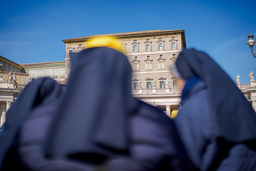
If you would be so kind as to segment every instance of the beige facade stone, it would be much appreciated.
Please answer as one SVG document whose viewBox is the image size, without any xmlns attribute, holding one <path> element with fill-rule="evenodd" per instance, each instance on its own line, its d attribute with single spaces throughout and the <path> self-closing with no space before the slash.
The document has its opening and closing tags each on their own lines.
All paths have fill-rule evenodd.
<svg viewBox="0 0 256 171">
<path fill-rule="evenodd" d="M 66 52 L 65 61 L 27 64 L 20 65 L 0 56 L 0 126 L 5 122 L 5 114 L 11 104 L 19 94 L 21 89 L 32 79 L 48 76 L 62 84 L 66 83 L 70 70 L 70 52 L 78 52 L 86 46 L 85 41 L 90 38 L 100 36 L 116 36 L 121 40 L 124 50 L 133 69 L 132 80 L 132 94 L 137 98 L 150 104 L 158 107 L 164 111 L 170 117 L 172 110 L 179 110 L 180 97 L 181 93 L 176 87 L 174 81 L 174 77 L 169 70 L 169 66 L 174 63 L 181 50 L 186 49 L 186 42 L 184 30 L 152 30 L 148 31 L 131 32 L 88 36 L 62 40 L 66 45 Z M 249 76 L 250 78 L 250 83 L 242 84 L 240 82 L 240 76 L 237 77 L 237 85 L 256 111 L 256 82 L 254 79 L 252 71 Z M 15 88 L 15 86 L 9 82 L 9 73 L 15 74 L 18 87 Z"/>
<path fill-rule="evenodd" d="M 161 108 L 168 115 L 170 115 L 171 111 L 179 107 L 180 95 L 180 91 L 176 87 L 174 83 L 174 78 L 169 69 L 169 67 L 176 59 L 181 50 L 186 49 L 185 30 L 154 30 L 150 31 L 145 31 L 98 35 L 94 35 L 77 38 L 68 39 L 62 40 L 66 45 L 66 56 L 65 60 L 66 64 L 66 73 L 68 76 L 70 69 L 70 61 L 69 52 L 78 52 L 86 46 L 85 41 L 92 37 L 105 36 L 113 36 L 117 37 L 121 40 L 124 50 L 133 69 L 132 82 L 132 92 L 134 96 L 148 103 Z"/>
<path fill-rule="evenodd" d="M 29 74 L 24 73 L 24 68 L 18 64 L 8 59 L 1 56 L 0 57 L 0 126 L 2 126 L 2 125 L 5 121 L 6 115 L 5 117 L 6 112 L 10 107 L 13 102 L 14 102 L 18 95 L 28 82 L 28 78 Z"/>
</svg>

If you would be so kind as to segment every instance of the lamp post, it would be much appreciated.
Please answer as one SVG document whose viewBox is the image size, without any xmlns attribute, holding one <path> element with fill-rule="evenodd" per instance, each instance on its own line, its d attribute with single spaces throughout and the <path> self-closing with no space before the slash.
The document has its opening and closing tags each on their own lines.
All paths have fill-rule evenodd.
<svg viewBox="0 0 256 171">
<path fill-rule="evenodd" d="M 255 43 L 254 38 L 253 40 L 254 35 L 251 35 L 251 32 L 249 36 L 247 36 L 249 39 L 247 43 L 248 45 L 251 49 L 252 54 L 255 58 L 256 56 L 254 52 L 253 54 L 253 47 Z"/>
</svg>

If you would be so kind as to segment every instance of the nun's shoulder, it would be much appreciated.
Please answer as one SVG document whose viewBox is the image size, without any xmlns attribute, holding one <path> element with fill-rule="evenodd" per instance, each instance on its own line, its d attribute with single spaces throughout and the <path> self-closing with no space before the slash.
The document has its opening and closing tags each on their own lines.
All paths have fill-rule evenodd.
<svg viewBox="0 0 256 171">
<path fill-rule="evenodd" d="M 151 119 L 152 119 L 156 122 L 160 122 L 160 124 L 172 124 L 172 120 L 159 108 L 144 102 L 140 101 L 139 103 L 139 107 L 138 114 L 139 115 L 146 118 Z"/>
</svg>

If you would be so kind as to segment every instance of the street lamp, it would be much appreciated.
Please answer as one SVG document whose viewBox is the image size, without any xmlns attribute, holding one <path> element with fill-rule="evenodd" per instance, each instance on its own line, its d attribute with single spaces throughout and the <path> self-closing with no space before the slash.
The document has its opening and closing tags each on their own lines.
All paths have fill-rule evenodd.
<svg viewBox="0 0 256 171">
<path fill-rule="evenodd" d="M 252 54 L 255 58 L 256 56 L 254 52 L 253 54 L 253 47 L 255 43 L 254 38 L 253 40 L 254 35 L 251 35 L 251 32 L 249 36 L 247 36 L 249 39 L 247 43 L 248 45 L 251 49 Z"/>
</svg>

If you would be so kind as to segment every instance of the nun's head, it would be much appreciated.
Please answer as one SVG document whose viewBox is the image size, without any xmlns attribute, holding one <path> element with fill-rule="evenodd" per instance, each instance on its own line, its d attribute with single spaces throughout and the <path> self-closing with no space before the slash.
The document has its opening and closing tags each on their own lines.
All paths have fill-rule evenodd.
<svg viewBox="0 0 256 171">
<path fill-rule="evenodd" d="M 171 71 L 175 78 L 175 79 L 174 81 L 178 89 L 182 91 L 183 90 L 186 83 L 186 79 L 182 77 L 180 73 L 177 68 L 176 63 L 172 64 L 170 67 Z"/>
<path fill-rule="evenodd" d="M 185 58 L 189 55 L 192 55 L 186 51 L 186 53 L 185 53 L 182 51 L 179 55 L 176 61 L 173 65 L 170 66 L 171 71 L 175 78 L 175 82 L 177 86 L 177 88 L 181 90 L 182 91 L 187 81 L 194 76 L 194 72 L 192 71 Z"/>
</svg>

